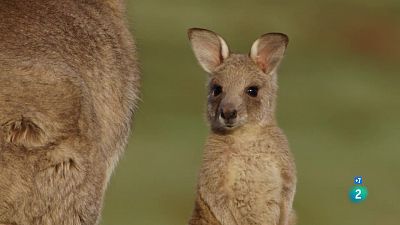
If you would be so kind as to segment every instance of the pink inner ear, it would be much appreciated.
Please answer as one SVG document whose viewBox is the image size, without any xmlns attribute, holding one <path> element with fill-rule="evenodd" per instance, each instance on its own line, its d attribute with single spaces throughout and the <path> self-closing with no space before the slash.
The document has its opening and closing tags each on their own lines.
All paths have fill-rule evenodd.
<svg viewBox="0 0 400 225">
<path fill-rule="evenodd" d="M 222 56 L 220 53 L 220 50 L 219 43 L 215 43 L 209 42 L 211 43 L 206 43 L 205 49 L 209 49 L 207 50 L 209 51 L 205 52 L 205 57 L 207 57 L 209 61 L 210 64 L 214 67 L 218 66 L 223 61 Z"/>
<path fill-rule="evenodd" d="M 263 72 L 266 72 L 267 67 L 267 63 L 264 57 L 265 56 L 257 56 L 256 61 L 256 62 L 260 68 Z"/>
<path fill-rule="evenodd" d="M 261 43 L 260 43 L 259 47 L 258 45 L 257 55 L 254 60 L 263 72 L 266 73 L 271 66 L 270 58 L 271 50 L 271 49 Z"/>
<path fill-rule="evenodd" d="M 254 42 L 251 49 L 250 56 L 260 69 L 265 73 L 267 72 L 267 68 L 269 67 L 268 58 L 269 51 L 268 46 L 263 39 L 260 38 Z"/>
</svg>

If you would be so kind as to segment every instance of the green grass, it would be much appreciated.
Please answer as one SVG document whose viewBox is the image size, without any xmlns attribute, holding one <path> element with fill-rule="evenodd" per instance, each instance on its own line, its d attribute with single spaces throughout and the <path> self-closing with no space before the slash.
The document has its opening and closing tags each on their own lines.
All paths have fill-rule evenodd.
<svg viewBox="0 0 400 225">
<path fill-rule="evenodd" d="M 286 57 L 279 73 L 280 84 L 278 118 L 289 139 L 298 166 L 298 188 L 295 203 L 300 225 L 395 225 L 399 223 L 400 199 L 397 189 L 400 184 L 397 173 L 400 169 L 400 119 L 400 78 L 397 64 L 400 57 L 400 2 L 393 0 L 368 2 L 358 0 L 344 1 L 268 1 L 262 0 L 242 1 L 236 0 L 212 1 L 156 0 L 150 1 L 128 1 L 128 13 L 131 26 L 138 44 L 142 70 L 142 100 L 134 122 L 134 131 L 127 150 L 112 179 L 106 194 L 102 225 L 173 225 L 186 223 L 192 211 L 197 173 L 200 163 L 203 144 L 208 131 L 203 114 L 205 102 L 205 75 L 195 61 L 187 40 L 186 31 L 188 27 L 202 27 L 212 29 L 224 36 L 234 51 L 247 53 L 253 41 L 260 35 L 267 32 L 276 31 L 287 33 L 291 39 Z M 356 205 L 349 202 L 347 192 L 355 175 L 363 175 L 369 191 L 368 199 L 363 203 Z"/>
</svg>

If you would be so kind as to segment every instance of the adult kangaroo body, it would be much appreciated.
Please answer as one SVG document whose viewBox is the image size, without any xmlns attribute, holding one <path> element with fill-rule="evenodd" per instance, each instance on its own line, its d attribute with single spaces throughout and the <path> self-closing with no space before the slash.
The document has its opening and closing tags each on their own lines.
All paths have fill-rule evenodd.
<svg viewBox="0 0 400 225">
<path fill-rule="evenodd" d="M 122 0 L 1 0 L 0 5 L 0 224 L 13 225 L 87 225 L 98 224 L 104 192 L 113 169 L 127 142 L 132 115 L 137 99 L 139 84 L 139 76 L 134 44 L 126 25 Z"/>
</svg>

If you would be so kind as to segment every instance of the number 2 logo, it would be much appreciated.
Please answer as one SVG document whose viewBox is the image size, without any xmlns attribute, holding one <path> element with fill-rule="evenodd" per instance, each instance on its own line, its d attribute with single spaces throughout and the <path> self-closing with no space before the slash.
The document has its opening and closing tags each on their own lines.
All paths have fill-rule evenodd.
<svg viewBox="0 0 400 225">
<path fill-rule="evenodd" d="M 361 196 L 362 192 L 360 189 L 356 189 L 355 192 L 356 192 L 355 199 L 360 200 L 363 198 Z"/>
<path fill-rule="evenodd" d="M 368 191 L 366 187 L 364 186 L 353 186 L 349 191 L 349 199 L 354 203 L 359 203 L 365 200 L 368 194 Z"/>
</svg>

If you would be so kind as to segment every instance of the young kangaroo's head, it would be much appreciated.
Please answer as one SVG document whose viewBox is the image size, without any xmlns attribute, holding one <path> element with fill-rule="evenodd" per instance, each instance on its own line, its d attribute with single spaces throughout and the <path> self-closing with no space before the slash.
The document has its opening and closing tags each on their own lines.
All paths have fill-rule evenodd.
<svg viewBox="0 0 400 225">
<path fill-rule="evenodd" d="M 211 31 L 197 28 L 193 28 L 188 30 L 188 35 L 195 55 L 199 63 L 202 67 L 209 75 L 207 116 L 214 131 L 228 131 L 233 130 L 246 124 L 255 125 L 266 125 L 274 122 L 274 117 L 275 99 L 277 88 L 276 70 L 284 54 L 288 42 L 288 38 L 285 34 L 277 33 L 269 33 L 263 35 L 253 43 L 249 54 L 232 54 L 223 38 Z"/>
</svg>

